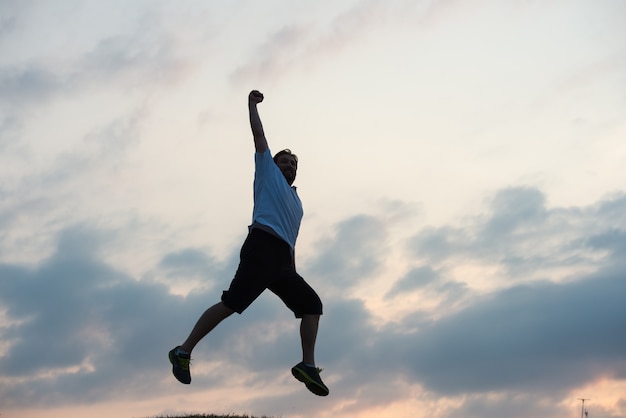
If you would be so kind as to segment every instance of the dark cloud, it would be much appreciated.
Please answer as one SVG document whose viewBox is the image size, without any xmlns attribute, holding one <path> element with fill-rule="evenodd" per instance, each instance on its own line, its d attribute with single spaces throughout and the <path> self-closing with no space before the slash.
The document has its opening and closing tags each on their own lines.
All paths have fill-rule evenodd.
<svg viewBox="0 0 626 418">
<path fill-rule="evenodd" d="M 445 394 L 474 393 L 508 390 L 535 393 L 547 391 L 558 394 L 579 386 L 581 382 L 603 376 L 622 377 L 625 372 L 626 338 L 622 331 L 626 308 L 622 301 L 626 293 L 626 285 L 621 276 L 599 274 L 577 282 L 565 284 L 543 283 L 515 287 L 498 292 L 451 316 L 435 322 L 427 329 L 423 329 L 406 345 L 411 348 L 410 362 L 415 378 L 431 389 Z"/>
<path fill-rule="evenodd" d="M 11 345 L 0 360 L 0 400 L 3 406 L 43 406 L 79 403 L 86 404 L 107 399 L 127 399 L 169 392 L 168 386 L 178 384 L 170 378 L 166 351 L 183 341 L 202 312 L 220 298 L 222 289 L 226 289 L 235 269 L 238 250 L 220 264 L 213 255 L 191 248 L 166 254 L 158 265 L 167 275 L 202 276 L 207 285 L 196 289 L 186 297 L 170 294 L 167 285 L 148 280 L 137 280 L 101 261 L 101 253 L 118 234 L 76 227 L 60 232 L 55 253 L 36 267 L 0 264 L 0 308 L 8 322 L 0 324 L 0 338 Z M 242 316 L 234 315 L 202 341 L 194 352 L 199 362 L 220 361 L 225 366 L 209 375 L 195 374 L 194 386 L 205 389 L 232 380 L 232 368 L 250 367 L 251 386 L 270 382 L 301 359 L 298 325 L 292 314 L 276 296 L 266 291 Z"/>
<path fill-rule="evenodd" d="M 405 293 L 405 292 L 423 288 L 438 278 L 438 273 L 428 266 L 422 266 L 412 270 L 402 278 L 395 282 L 393 286 L 384 297 L 389 298 Z"/>
<path fill-rule="evenodd" d="M 388 231 L 385 222 L 375 217 L 367 215 L 357 215 L 339 223 L 333 230 L 334 235 L 324 239 L 315 245 L 320 249 L 320 253 L 310 261 L 306 267 L 314 275 L 320 277 L 327 285 L 345 290 L 347 288 L 355 286 L 367 278 L 379 272 L 385 257 L 388 251 L 387 238 Z"/>
<path fill-rule="evenodd" d="M 412 256 L 417 259 L 426 259 L 430 262 L 436 263 L 444 259 L 450 255 L 458 251 L 461 243 L 469 241 L 470 238 L 464 235 L 464 231 L 450 227 L 440 227 L 436 228 L 427 228 L 423 230 L 411 240 Z"/>
<path fill-rule="evenodd" d="M 98 247 L 106 242 L 107 237 L 79 228 L 66 230 L 61 234 L 55 254 L 34 268 L 0 264 L 0 303 L 11 325 L 0 329 L 3 340 L 11 342 L 10 348 L 0 360 L 1 375 L 15 379 L 0 388 L 3 405 L 27 405 L 75 402 L 89 403 L 95 400 L 119 395 L 120 387 L 129 385 L 148 395 L 154 389 L 149 382 L 159 375 L 158 370 L 166 357 L 167 347 L 182 335 L 171 335 L 184 324 L 191 326 L 195 313 L 188 305 L 198 304 L 199 300 L 186 301 L 183 297 L 171 295 L 165 285 L 134 279 L 99 260 Z"/>
<path fill-rule="evenodd" d="M 538 401 L 525 409 L 537 413 L 555 413 L 559 408 L 540 405 L 558 404 L 562 396 L 582 384 L 602 378 L 623 379 L 625 372 L 626 338 L 622 332 L 626 306 L 622 302 L 626 296 L 626 267 L 623 259 L 626 204 L 621 193 L 596 204 L 580 208 L 546 208 L 544 195 L 537 190 L 524 188 L 499 191 L 489 205 L 490 215 L 477 217 L 467 226 L 457 227 L 447 226 L 420 232 L 410 244 L 422 258 L 446 266 L 458 258 L 499 262 L 509 267 L 513 258 L 527 271 L 546 269 L 545 276 L 550 277 L 549 268 L 560 263 L 565 267 L 572 265 L 571 254 L 605 251 L 609 255 L 592 264 L 598 271 L 592 274 L 572 274 L 570 281 L 539 281 L 518 285 L 513 281 L 501 290 L 485 295 L 469 291 L 466 284 L 450 281 L 446 273 L 424 265 L 412 269 L 391 288 L 388 295 L 397 297 L 400 292 L 428 291 L 431 297 L 445 297 L 446 292 L 451 292 L 450 301 L 464 299 L 463 307 L 446 312 L 446 303 L 441 303 L 437 311 L 442 317 L 433 319 L 418 311 L 402 319 L 402 325 L 373 329 L 367 315 L 353 315 L 349 326 L 356 326 L 360 317 L 365 334 L 351 336 L 351 343 L 343 342 L 339 346 L 354 350 L 352 365 L 368 364 L 368 376 L 385 381 L 396 372 L 405 375 L 408 381 L 422 384 L 427 391 L 445 396 L 473 393 L 467 400 L 468 416 L 518 416 L 520 395 Z M 524 256 L 534 242 L 542 248 L 546 241 L 551 242 L 545 258 L 555 257 L 554 263 L 544 263 L 543 258 Z M 337 386 L 364 388 L 365 384 L 353 382 L 351 371 L 342 370 L 342 377 Z M 598 219 L 608 212 L 613 216 L 609 222 Z M 487 245 L 495 250 L 495 254 L 484 251 L 480 245 Z M 496 400 L 484 395 L 500 393 Z M 485 243 L 497 236 L 498 243 Z M 588 254 L 579 258 L 589 260 Z M 459 409 L 449 416 L 457 416 Z"/>
<path fill-rule="evenodd" d="M 345 412 L 364 410 L 413 396 L 408 388 L 419 384 L 429 396 L 454 397 L 464 393 L 464 403 L 447 415 L 512 417 L 521 416 L 512 411 L 556 415 L 563 396 L 582 384 L 602 378 L 626 379 L 626 339 L 623 329 L 626 291 L 624 249 L 623 196 L 617 195 L 588 207 L 571 209 L 547 208 L 540 198 L 529 209 L 519 210 L 507 204 L 491 206 L 495 214 L 473 219 L 470 226 L 445 227 L 439 231 L 451 244 L 435 258 L 444 266 L 455 262 L 455 249 L 480 262 L 486 254 L 476 248 L 486 235 L 493 236 L 491 218 L 509 219 L 513 225 L 500 225 L 502 231 L 524 231 L 526 241 L 544 239 L 554 233 L 553 218 L 566 219 L 575 231 L 565 229 L 553 251 L 601 251 L 606 255 L 592 273 L 575 274 L 568 280 L 513 282 L 487 294 L 471 291 L 468 284 L 452 280 L 444 267 L 441 271 L 423 263 L 413 267 L 391 288 L 388 301 L 401 297 L 403 292 L 420 292 L 442 301 L 435 316 L 419 310 L 383 325 L 364 302 L 338 290 L 355 284 L 345 278 L 380 269 L 385 252 L 379 249 L 387 234 L 385 221 L 372 216 L 355 216 L 337 224 L 302 272 L 320 292 L 325 308 L 318 339 L 317 358 L 332 392 L 331 402 Z M 221 290 L 227 287 L 236 265 L 238 247 L 223 263 L 201 249 L 188 248 L 165 254 L 155 268 L 166 276 L 200 277 L 209 284 L 183 297 L 171 294 L 165 284 L 136 279 L 102 261 L 100 255 L 117 234 L 74 227 L 59 235 L 55 253 L 36 267 L 0 264 L 0 305 L 7 321 L 0 328 L 1 339 L 10 343 L 0 362 L 0 395 L 3 405 L 51 405 L 156 396 L 172 391 L 166 351 L 183 340 L 203 310 L 219 300 Z M 300 357 L 298 322 L 277 297 L 266 291 L 242 316 L 234 315 L 218 326 L 194 351 L 196 370 L 211 362 L 220 365 L 208 373 L 195 373 L 193 390 L 206 390 L 230 382 L 252 389 L 290 381 L 288 370 Z M 285 405 L 314 406 L 315 399 L 296 385 L 293 393 L 245 401 L 240 407 L 268 414 L 291 413 Z M 616 214 L 606 229 L 593 220 L 600 212 Z M 541 222 L 524 222 L 524 216 L 534 220 L 541 211 Z M 473 237 L 467 244 L 456 241 L 459 236 Z M 527 247 L 510 246 L 513 256 Z M 234 381 L 245 370 L 247 379 Z M 427 233 L 419 232 L 417 241 Z"/>
<path fill-rule="evenodd" d="M 591 265 L 597 272 L 589 274 L 572 272 L 569 281 L 540 281 L 517 285 L 514 279 L 502 290 L 486 295 L 473 294 L 463 309 L 445 314 L 445 305 L 440 306 L 441 319 L 425 322 L 423 316 L 416 316 L 419 328 L 401 343 L 399 334 L 392 338 L 403 350 L 392 351 L 411 371 L 410 378 L 422 383 L 426 389 L 443 395 L 476 394 L 468 402 L 468 416 L 484 416 L 485 411 L 513 410 L 520 393 L 538 399 L 544 396 L 556 399 L 582 384 L 602 378 L 623 379 L 626 372 L 626 339 L 623 332 L 622 318 L 626 317 L 626 306 L 622 302 L 626 294 L 624 252 L 626 239 L 626 204 L 623 194 L 616 194 L 588 207 L 574 208 L 547 208 L 542 194 L 537 190 L 523 188 L 500 190 L 492 201 L 488 215 L 474 218 L 468 225 L 457 227 L 446 226 L 421 232 L 410 242 L 415 254 L 436 265 L 446 265 L 458 260 L 475 260 L 504 265 L 511 279 L 523 271 L 541 271 L 548 280 L 553 266 L 572 267 L 586 261 L 586 271 Z M 445 269 L 440 278 L 429 273 L 422 281 L 414 272 L 429 272 L 428 267 L 419 267 L 397 282 L 392 290 L 406 287 L 413 278 L 413 291 L 445 282 Z M 481 394 L 501 393 L 500 401 L 494 403 Z M 514 411 L 493 416 L 519 416 Z M 413 316 L 406 316 L 404 323 L 411 321 Z M 600 260 L 591 263 L 594 254 Z M 537 249 L 546 251 L 539 255 Z"/>
<path fill-rule="evenodd" d="M 157 269 L 162 272 L 171 279 L 178 277 L 202 277 L 206 280 L 214 282 L 217 287 L 223 286 L 227 287 L 234 274 L 239 261 L 239 248 L 233 248 L 228 256 L 224 259 L 219 259 L 206 250 L 190 247 L 179 250 L 175 250 L 164 255 L 158 262 Z M 198 294 L 191 294 L 187 295 L 187 299 L 193 299 L 206 296 L 203 291 Z M 221 297 L 221 290 L 219 294 Z"/>
<path fill-rule="evenodd" d="M 410 248 L 415 258 L 431 265 L 438 265 L 454 258 L 458 259 L 467 258 L 500 265 L 507 270 L 510 279 L 525 280 L 541 272 L 552 268 L 575 267 L 594 263 L 595 254 L 579 240 L 587 239 L 601 231 L 612 231 L 619 225 L 626 229 L 626 218 L 620 211 L 626 209 L 626 199 L 620 194 L 588 207 L 578 208 L 547 208 L 545 204 L 546 198 L 540 190 L 524 187 L 499 190 L 490 202 L 487 213 L 473 218 L 468 224 L 461 227 L 447 226 L 425 229 L 411 239 Z"/>
<path fill-rule="evenodd" d="M 617 259 L 623 260 L 626 253 L 626 230 L 619 229 L 615 228 L 616 229 L 611 229 L 600 234 L 591 236 L 587 242 L 591 248 L 601 250 L 607 250 L 610 252 L 611 256 Z"/>
<path fill-rule="evenodd" d="M 11 103 L 15 106 L 19 106 L 27 103 L 40 101 L 48 99 L 53 94 L 63 90 L 63 81 L 54 73 L 38 64 L 34 65 L 8 68 L 0 68 L 0 97 L 7 103 Z"/>
<path fill-rule="evenodd" d="M 482 232 L 482 236 L 485 241 L 493 241 L 502 239 L 503 236 L 509 236 L 517 232 L 540 226 L 546 221 L 547 213 L 545 206 L 545 197 L 541 191 L 533 188 L 518 187 L 506 189 L 499 191 L 490 203 L 490 208 L 491 216 L 485 224 Z"/>
<path fill-rule="evenodd" d="M 216 284 L 211 280 L 206 280 L 211 278 L 220 277 L 225 278 L 234 271 L 229 263 L 230 271 L 226 271 L 224 263 L 204 252 L 198 249 L 192 248 L 188 248 L 183 250 L 170 253 L 164 256 L 159 265 L 159 269 L 164 272 L 168 282 L 173 283 L 180 281 L 187 282 L 191 279 L 198 279 L 200 283 L 206 287 L 207 283 L 211 285 Z"/>
<path fill-rule="evenodd" d="M 59 92 L 62 88 L 55 74 L 43 68 L 38 63 L 30 66 L 12 67 L 0 66 L 0 150 L 10 147 L 14 147 L 18 141 L 19 136 L 26 123 L 26 115 L 24 111 L 26 106 L 38 106 L 47 101 L 52 95 Z"/>
</svg>

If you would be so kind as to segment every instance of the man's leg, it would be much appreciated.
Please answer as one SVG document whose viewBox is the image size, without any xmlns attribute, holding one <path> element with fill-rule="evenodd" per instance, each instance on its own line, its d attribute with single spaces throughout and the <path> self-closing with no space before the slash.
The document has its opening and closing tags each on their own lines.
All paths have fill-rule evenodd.
<svg viewBox="0 0 626 418">
<path fill-rule="evenodd" d="M 322 312 L 322 302 L 317 294 L 295 270 L 290 270 L 279 280 L 274 283 L 268 288 L 279 297 L 294 314 L 297 318 L 301 318 L 300 331 L 302 354 L 302 361 L 307 364 L 311 365 L 315 365 L 315 347 L 320 317 Z"/>
<path fill-rule="evenodd" d="M 309 390 L 320 397 L 329 395 L 329 390 L 319 376 L 320 369 L 315 366 L 315 347 L 320 317 L 323 308 L 322 303 L 318 295 L 292 267 L 283 271 L 283 276 L 268 288 L 276 294 L 297 317 L 301 318 L 300 331 L 303 361 L 292 367 L 291 372 L 296 379 L 304 383 Z"/>
<path fill-rule="evenodd" d="M 178 381 L 184 384 L 188 384 L 192 381 L 189 368 L 191 352 L 200 340 L 212 330 L 223 320 L 232 314 L 234 311 L 226 306 L 223 302 L 218 302 L 203 313 L 195 325 L 190 334 L 182 346 L 179 346 L 171 350 L 168 355 L 172 366 L 172 372 Z"/>
<path fill-rule="evenodd" d="M 302 345 L 303 361 L 292 368 L 292 373 L 295 378 L 305 384 L 310 391 L 319 396 L 328 396 L 329 390 L 320 378 L 319 373 L 322 369 L 318 369 L 315 365 L 314 351 L 319 322 L 320 315 L 316 314 L 306 314 L 302 316 L 300 328 L 301 341 Z"/>
<path fill-rule="evenodd" d="M 303 362 L 307 364 L 314 365 L 315 363 L 315 358 L 314 354 L 316 338 L 318 330 L 320 315 L 313 315 L 309 314 L 307 315 L 303 315 L 300 326 L 300 332 L 302 348 Z"/>
<path fill-rule="evenodd" d="M 198 320 L 187 339 L 185 341 L 180 347 L 184 352 L 191 353 L 200 340 L 206 336 L 211 331 L 223 320 L 235 312 L 226 306 L 223 302 L 220 301 L 205 311 Z"/>
</svg>

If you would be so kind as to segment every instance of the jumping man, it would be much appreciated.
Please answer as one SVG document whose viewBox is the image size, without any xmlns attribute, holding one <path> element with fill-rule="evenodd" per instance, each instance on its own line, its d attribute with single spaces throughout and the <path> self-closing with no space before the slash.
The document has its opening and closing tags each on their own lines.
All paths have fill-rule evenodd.
<svg viewBox="0 0 626 418">
<path fill-rule="evenodd" d="M 263 95 L 254 89 L 248 96 L 249 117 L 255 146 L 254 204 L 252 222 L 240 253 L 240 263 L 228 290 L 224 291 L 220 301 L 206 310 L 198 320 L 185 342 L 170 351 L 169 356 L 174 376 L 182 383 L 188 384 L 192 381 L 189 368 L 191 352 L 198 343 L 203 338 L 223 320 L 235 312 L 241 314 L 266 288 L 276 294 L 294 314 L 296 318 L 301 318 L 300 333 L 302 349 L 302 361 L 291 369 L 293 376 L 305 384 L 310 391 L 319 396 L 327 396 L 330 392 L 319 376 L 320 369 L 315 366 L 314 352 L 319 320 L 322 310 L 322 304 L 318 295 L 295 270 L 294 250 L 303 213 L 302 204 L 293 185 L 298 167 L 298 158 L 287 149 L 279 152 L 273 157 L 270 152 L 258 111 L 256 106 L 263 101 Z"/>
</svg>

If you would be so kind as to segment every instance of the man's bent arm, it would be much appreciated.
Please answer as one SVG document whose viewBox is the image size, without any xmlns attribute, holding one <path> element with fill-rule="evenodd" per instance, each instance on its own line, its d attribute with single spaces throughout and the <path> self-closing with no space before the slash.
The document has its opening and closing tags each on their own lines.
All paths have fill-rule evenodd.
<svg viewBox="0 0 626 418">
<path fill-rule="evenodd" d="M 248 105 L 249 109 L 250 124 L 255 145 L 256 152 L 261 153 L 265 152 L 268 148 L 268 146 L 264 131 L 258 111 L 257 104 L 263 101 L 263 95 L 259 91 L 253 90 L 249 95 Z"/>
</svg>

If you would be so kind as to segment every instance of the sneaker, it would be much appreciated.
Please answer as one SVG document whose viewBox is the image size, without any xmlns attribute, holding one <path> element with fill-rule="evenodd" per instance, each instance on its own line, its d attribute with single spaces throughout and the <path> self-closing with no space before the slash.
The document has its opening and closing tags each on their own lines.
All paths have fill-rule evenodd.
<svg viewBox="0 0 626 418">
<path fill-rule="evenodd" d="M 322 369 L 306 365 L 303 361 L 292 368 L 291 371 L 294 377 L 301 382 L 303 382 L 308 389 L 313 393 L 319 396 L 326 396 L 329 394 L 329 390 L 322 381 L 319 375 Z"/>
<path fill-rule="evenodd" d="M 179 346 L 169 351 L 169 359 L 172 364 L 172 372 L 175 377 L 179 381 L 184 384 L 190 384 L 191 380 L 190 369 L 189 370 L 190 360 L 190 355 L 188 354 L 179 353 L 178 350 L 181 347 Z"/>
</svg>

